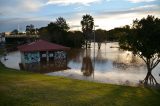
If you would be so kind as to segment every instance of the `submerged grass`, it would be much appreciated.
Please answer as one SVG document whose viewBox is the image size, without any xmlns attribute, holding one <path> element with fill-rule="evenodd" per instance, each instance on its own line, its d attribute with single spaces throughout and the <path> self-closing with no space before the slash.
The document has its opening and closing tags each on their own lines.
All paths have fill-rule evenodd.
<svg viewBox="0 0 160 106">
<path fill-rule="evenodd" d="M 32 105 L 45 106 L 96 106 L 160 106 L 160 90 L 158 89 L 147 88 L 137 87 L 131 87 L 115 85 L 108 84 L 104 84 L 92 82 L 78 80 L 61 77 L 56 77 L 38 74 L 15 70 L 6 68 L 1 64 L 0 65 L 0 106 L 28 106 Z"/>
</svg>

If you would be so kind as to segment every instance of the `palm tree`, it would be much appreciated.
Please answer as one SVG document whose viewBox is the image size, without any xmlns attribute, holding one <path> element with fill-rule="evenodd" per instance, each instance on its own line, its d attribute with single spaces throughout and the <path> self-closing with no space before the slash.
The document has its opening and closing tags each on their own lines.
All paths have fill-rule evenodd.
<svg viewBox="0 0 160 106">
<path fill-rule="evenodd" d="M 90 45 L 92 36 L 92 31 L 94 24 L 94 20 L 92 16 L 87 14 L 85 15 L 83 15 L 81 23 L 82 27 L 83 35 L 84 33 L 85 41 L 86 48 L 87 50 L 87 45 Z"/>
</svg>

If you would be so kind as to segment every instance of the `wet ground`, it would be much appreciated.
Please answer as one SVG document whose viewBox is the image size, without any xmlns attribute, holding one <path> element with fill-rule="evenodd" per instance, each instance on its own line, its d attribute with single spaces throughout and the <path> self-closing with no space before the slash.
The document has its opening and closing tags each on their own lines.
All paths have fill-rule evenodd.
<svg viewBox="0 0 160 106">
<path fill-rule="evenodd" d="M 147 71 L 146 67 L 143 61 L 138 57 L 134 56 L 131 52 L 119 50 L 117 42 L 112 43 L 103 43 L 100 50 L 97 49 L 97 43 L 95 49 L 93 48 L 93 44 L 92 44 L 90 49 L 87 50 L 83 49 L 71 49 L 68 53 L 68 65 L 67 65 L 70 69 L 65 70 L 61 71 L 45 73 L 48 75 L 57 76 L 63 76 L 78 79 L 88 80 L 92 81 L 108 83 L 116 84 L 120 84 L 135 85 L 140 82 L 139 81 L 139 80 L 143 80 L 146 75 Z M 8 54 L 6 58 L 9 59 L 5 61 L 2 57 L 1 61 L 8 67 L 16 69 L 19 69 L 20 57 L 20 53 L 18 52 L 13 52 Z M 160 75 L 159 77 L 160 71 L 160 64 L 153 70 L 153 74 L 159 83 L 160 83 Z"/>
</svg>

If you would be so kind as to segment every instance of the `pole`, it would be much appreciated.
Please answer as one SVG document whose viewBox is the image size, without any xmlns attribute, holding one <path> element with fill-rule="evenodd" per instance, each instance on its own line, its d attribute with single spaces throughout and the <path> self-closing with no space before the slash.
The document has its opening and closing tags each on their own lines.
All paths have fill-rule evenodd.
<svg viewBox="0 0 160 106">
<path fill-rule="evenodd" d="M 19 23 L 18 25 L 18 36 L 19 34 Z"/>
<path fill-rule="evenodd" d="M 95 27 L 100 27 L 98 25 L 94 25 L 94 58 L 93 56 L 94 60 L 94 70 L 95 72 L 95 35 L 96 37 L 95 31 Z M 94 77 L 94 71 L 93 73 L 93 80 L 95 76 Z"/>
<path fill-rule="evenodd" d="M 94 80 L 94 76 L 95 66 L 95 24 L 94 26 L 94 69 L 93 74 L 93 78 Z"/>
</svg>

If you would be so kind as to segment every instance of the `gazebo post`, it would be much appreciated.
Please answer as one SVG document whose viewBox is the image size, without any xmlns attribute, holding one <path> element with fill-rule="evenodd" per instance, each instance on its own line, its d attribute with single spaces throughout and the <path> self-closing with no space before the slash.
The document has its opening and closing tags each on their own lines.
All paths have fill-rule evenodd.
<svg viewBox="0 0 160 106">
<path fill-rule="evenodd" d="M 47 63 L 49 63 L 49 52 L 47 50 L 46 53 Z"/>
<path fill-rule="evenodd" d="M 66 58 L 65 58 L 66 61 L 65 61 L 66 66 L 65 67 L 67 67 L 68 56 L 67 53 L 66 53 Z M 66 51 L 65 51 L 66 52 Z"/>
<path fill-rule="evenodd" d="M 39 59 L 38 63 L 38 67 L 40 67 L 41 58 L 40 53 L 40 51 L 38 51 Z"/>
</svg>

